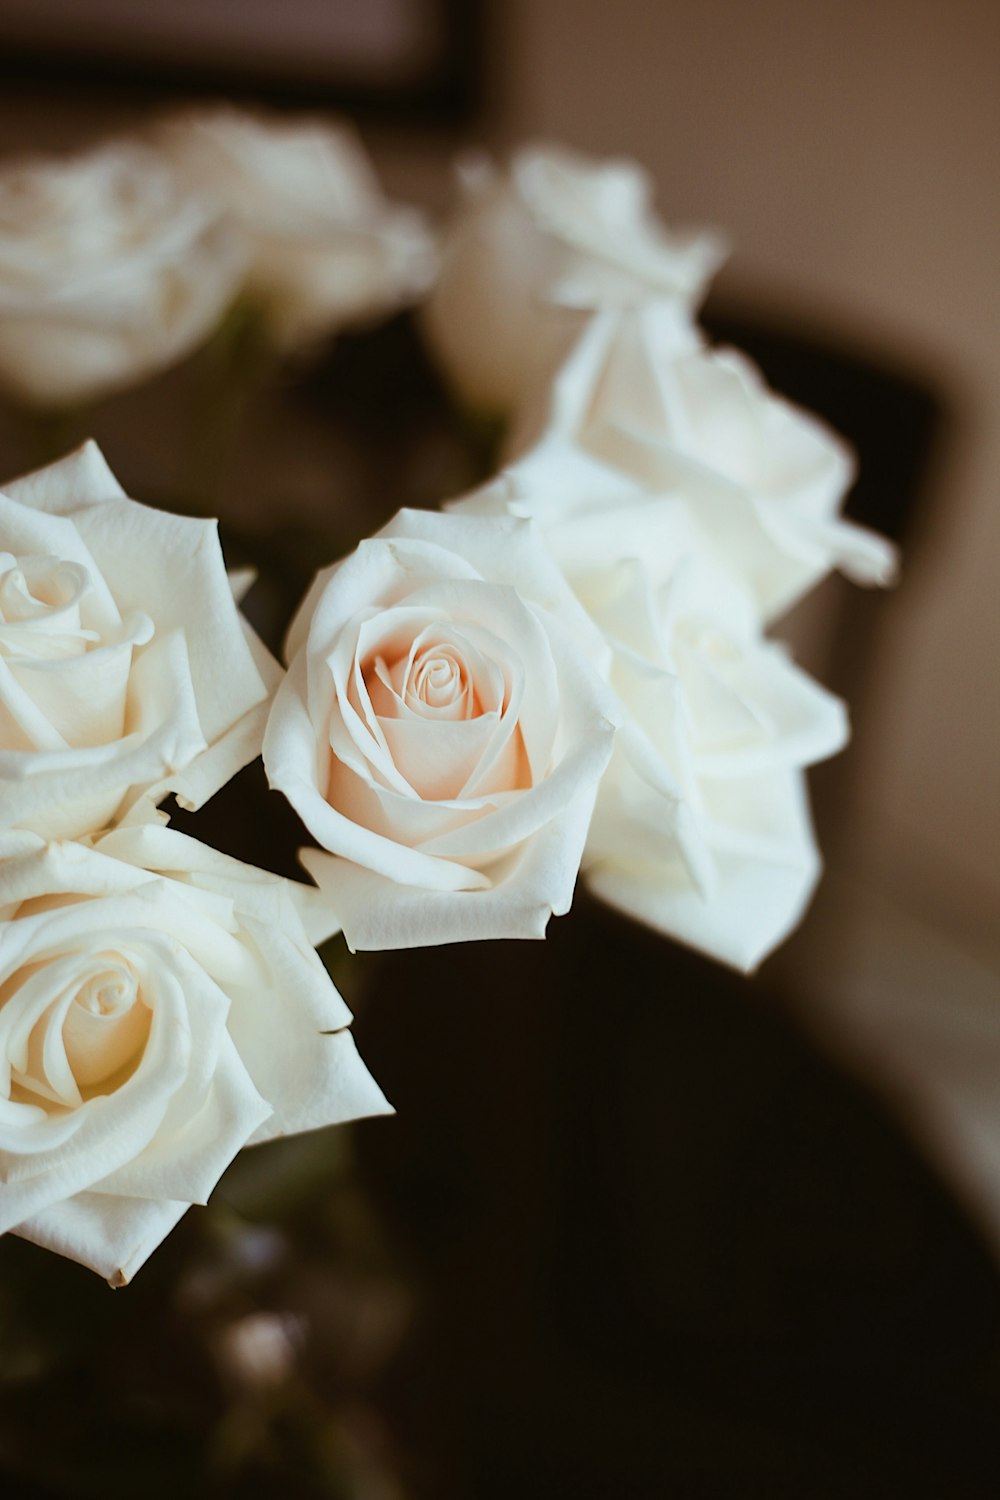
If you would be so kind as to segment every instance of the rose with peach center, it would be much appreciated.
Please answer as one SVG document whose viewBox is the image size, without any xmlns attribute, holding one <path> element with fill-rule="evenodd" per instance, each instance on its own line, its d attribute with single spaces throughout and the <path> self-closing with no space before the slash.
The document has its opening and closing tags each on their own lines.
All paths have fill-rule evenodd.
<svg viewBox="0 0 1000 1500">
<path fill-rule="evenodd" d="M 597 669 L 606 649 L 529 525 L 405 511 L 349 559 L 319 575 L 290 631 L 290 676 L 275 700 L 265 737 L 265 764 L 271 784 L 285 793 L 321 846 L 302 856 L 354 947 L 371 948 L 423 945 L 467 938 L 542 935 L 549 915 L 568 909 L 600 774 L 610 757 L 615 710 Z"/>
</svg>

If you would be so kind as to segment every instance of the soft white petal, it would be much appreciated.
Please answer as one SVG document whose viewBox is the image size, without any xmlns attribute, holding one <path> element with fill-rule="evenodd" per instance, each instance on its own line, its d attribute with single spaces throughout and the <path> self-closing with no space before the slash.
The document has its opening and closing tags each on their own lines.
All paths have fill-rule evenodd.
<svg viewBox="0 0 1000 1500">
<path fill-rule="evenodd" d="M 227 1031 L 220 1034 L 218 1054 L 212 1058 L 211 1078 L 196 1110 L 180 1109 L 178 1100 L 155 1137 L 144 1150 L 93 1186 L 97 1192 L 127 1197 L 145 1197 L 204 1204 L 226 1168 L 271 1113 L 271 1106 L 255 1089 L 237 1049 Z"/>
<path fill-rule="evenodd" d="M 93 440 L 89 440 L 63 459 L 3 485 L 3 493 L 28 508 L 60 516 L 73 516 L 83 508 L 125 498 L 125 493 L 107 463 L 98 445 Z"/>
<path fill-rule="evenodd" d="M 191 1205 L 187 1202 L 120 1197 L 87 1191 L 77 1194 L 34 1215 L 18 1224 L 12 1232 L 42 1247 L 81 1263 L 103 1277 L 114 1287 L 125 1286 L 180 1220 Z"/>
<path fill-rule="evenodd" d="M 49 836 L 75 837 L 103 826 L 113 816 L 131 788 L 157 783 L 170 767 L 189 763 L 205 746 L 193 692 L 185 640 L 181 631 L 156 639 L 137 655 L 130 675 L 125 736 L 103 745 L 38 752 L 0 751 L 0 786 L 3 796 L 1 816 L 13 824 L 32 827 Z"/>
<path fill-rule="evenodd" d="M 644 861 L 639 850 L 636 858 L 602 861 L 586 867 L 585 878 L 593 893 L 627 914 L 684 943 L 745 972 L 751 972 L 798 924 L 807 906 L 821 868 L 810 825 L 802 777 L 794 773 L 783 779 L 779 798 L 785 824 L 780 837 L 746 842 L 743 847 L 713 851 L 714 877 L 709 895 L 699 894 L 680 863 Z"/>
<path fill-rule="evenodd" d="M 359 1056 L 352 1036 L 347 1031 L 311 1039 L 307 1050 L 303 1047 L 294 1079 L 287 1078 L 283 1088 L 274 1083 L 274 1093 L 278 1103 L 273 1114 L 258 1129 L 250 1144 L 293 1133 L 391 1113 L 392 1108 Z"/>
<path fill-rule="evenodd" d="M 177 628 L 184 631 L 200 722 L 210 744 L 268 695 L 249 645 L 228 582 L 215 523 L 153 510 L 129 500 L 91 508 L 77 517 L 77 524 L 121 610 L 141 610 L 154 620 L 159 636 Z M 137 559 L 155 560 L 155 565 L 137 563 Z"/>
</svg>

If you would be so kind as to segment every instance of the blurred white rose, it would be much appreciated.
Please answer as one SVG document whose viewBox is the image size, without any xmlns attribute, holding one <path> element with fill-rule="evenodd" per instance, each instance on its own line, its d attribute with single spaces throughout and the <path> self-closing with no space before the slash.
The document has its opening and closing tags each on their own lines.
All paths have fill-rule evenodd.
<svg viewBox="0 0 1000 1500">
<path fill-rule="evenodd" d="M 849 737 L 844 706 L 793 664 L 782 647 L 764 640 L 755 603 L 742 581 L 713 561 L 686 509 L 668 501 L 657 503 L 619 477 L 617 489 L 602 501 L 573 499 L 573 467 L 560 474 L 553 462 L 545 477 L 516 469 L 454 507 L 460 513 L 532 514 L 566 577 L 611 649 L 610 685 L 618 697 L 620 724 L 613 758 L 601 782 L 582 866 L 587 883 L 604 900 L 667 934 L 746 971 L 753 968 L 790 932 L 804 910 L 821 867 L 811 830 L 801 768 L 838 751 Z"/>
<path fill-rule="evenodd" d="M 461 397 L 472 405 L 501 413 L 511 413 L 544 383 L 583 326 L 588 311 L 602 307 L 629 307 L 654 299 L 671 300 L 690 313 L 726 252 L 718 235 L 707 232 L 669 233 L 651 211 L 651 180 L 638 164 L 625 160 L 593 160 L 562 148 L 530 147 L 515 154 L 506 173 L 499 173 L 482 158 L 469 159 L 459 170 L 464 197 L 445 239 L 440 276 L 424 308 L 424 323 L 432 349 Z"/>
<path fill-rule="evenodd" d="M 264 758 L 270 784 L 283 791 L 325 851 L 304 850 L 303 861 L 327 897 L 353 948 L 420 946 L 466 939 L 543 936 L 548 917 L 568 910 L 599 779 L 612 751 L 612 704 L 590 658 L 603 658 L 603 644 L 527 523 L 404 511 L 348 559 L 318 576 L 289 633 L 290 673 L 276 696 L 265 736 Z"/>
<path fill-rule="evenodd" d="M 417 210 L 386 201 L 359 139 L 351 126 L 318 120 L 257 117 L 231 108 L 218 107 L 170 117 L 159 124 L 155 137 L 190 187 L 223 207 L 248 241 L 247 293 L 264 310 L 275 342 L 286 348 L 396 310 L 422 294 L 435 272 L 435 245 L 424 218 Z"/>
<path fill-rule="evenodd" d="M 180 189 L 170 165 L 150 147 L 132 142 L 113 142 L 77 156 L 31 158 L 0 163 L 0 383 L 16 400 L 40 406 L 57 407 L 89 401 L 140 381 L 188 354 L 210 334 L 238 291 L 244 260 L 238 236 L 221 222 L 219 211 Z"/>
<path fill-rule="evenodd" d="M 686 329 L 673 308 L 655 304 L 632 311 L 594 316 L 547 392 L 523 418 L 515 469 L 527 475 L 544 508 L 582 512 L 622 494 L 631 510 L 622 527 L 650 525 L 637 517 L 643 509 L 684 508 L 701 531 L 701 544 L 746 581 L 767 621 L 784 612 L 836 566 L 863 584 L 885 584 L 894 578 L 896 551 L 885 539 L 840 517 L 839 508 L 855 476 L 854 458 L 849 446 L 817 418 L 769 391 L 756 367 L 736 350 L 710 350 Z"/>
<path fill-rule="evenodd" d="M 74 837 L 122 818 L 140 801 L 151 803 L 175 789 L 186 806 L 197 807 L 259 753 L 268 698 L 281 672 L 241 617 L 233 599 L 214 522 L 165 514 L 127 499 L 95 445 L 89 444 L 74 455 L 0 489 L 0 827 L 29 828 L 46 835 Z"/>
<path fill-rule="evenodd" d="M 243 865 L 171 830 L 152 825 L 115 830 L 90 847 L 67 842 L 47 843 L 31 833 L 0 834 L 0 1226 L 89 1266 L 118 1286 L 127 1282 L 192 1203 L 204 1203 L 230 1161 L 244 1145 L 389 1109 L 357 1054 L 347 1028 L 351 1017 L 312 947 L 300 912 L 314 913 L 314 893 Z"/>
</svg>

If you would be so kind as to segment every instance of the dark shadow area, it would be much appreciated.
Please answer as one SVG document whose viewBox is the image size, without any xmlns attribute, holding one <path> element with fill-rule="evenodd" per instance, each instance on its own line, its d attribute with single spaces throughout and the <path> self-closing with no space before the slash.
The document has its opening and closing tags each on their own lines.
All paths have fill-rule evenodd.
<svg viewBox="0 0 1000 1500">
<path fill-rule="evenodd" d="M 823 1497 L 983 1497 L 998 1493 L 1000 1462 L 995 1440 L 1000 1344 L 1000 1293 L 991 1256 L 894 1123 L 766 1002 L 766 992 L 579 899 L 571 916 L 552 923 L 546 944 L 492 945 L 385 956 L 374 997 L 358 1021 L 359 1044 L 400 1113 L 364 1133 L 362 1163 L 394 1240 L 409 1246 L 427 1295 L 423 1318 L 395 1372 L 389 1405 L 407 1447 L 427 1468 L 421 1495 L 615 1497 Z"/>
</svg>

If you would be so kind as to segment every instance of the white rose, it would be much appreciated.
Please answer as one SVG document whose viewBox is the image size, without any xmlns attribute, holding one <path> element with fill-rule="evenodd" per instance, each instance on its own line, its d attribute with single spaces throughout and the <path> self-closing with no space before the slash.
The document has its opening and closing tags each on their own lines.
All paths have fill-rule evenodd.
<svg viewBox="0 0 1000 1500">
<path fill-rule="evenodd" d="M 387 202 L 353 128 L 318 120 L 260 118 L 227 107 L 181 114 L 161 123 L 156 139 L 194 190 L 209 195 L 229 213 L 249 244 L 248 294 L 264 309 L 274 338 L 282 346 L 293 346 L 397 309 L 422 294 L 434 273 L 436 247 L 420 212 Z"/>
<path fill-rule="evenodd" d="M 811 828 L 802 768 L 837 752 L 849 739 L 845 706 L 797 668 L 779 646 L 762 640 L 752 603 L 737 584 L 689 553 L 668 584 L 657 590 L 639 562 L 623 563 L 607 573 L 593 602 L 593 618 L 604 626 L 616 649 L 611 681 L 628 713 L 612 763 L 602 782 L 585 856 L 586 883 L 602 899 L 673 937 L 748 972 L 789 934 L 802 916 L 821 869 Z"/>
<path fill-rule="evenodd" d="M 538 517 L 546 541 L 585 608 L 613 651 L 609 683 L 618 696 L 621 721 L 612 761 L 601 782 L 582 868 L 590 889 L 611 904 L 678 939 L 746 971 L 753 968 L 788 934 L 805 908 L 821 867 L 810 826 L 801 768 L 838 751 L 849 737 L 844 706 L 793 664 L 782 647 L 763 640 L 756 605 L 741 580 L 713 562 L 684 506 L 656 504 L 622 486 L 608 502 L 575 505 L 533 486 L 537 476 L 515 471 L 456 506 L 459 513 L 501 512 L 509 505 Z"/>
<path fill-rule="evenodd" d="M 651 181 L 639 165 L 625 160 L 596 161 L 561 148 L 532 147 L 516 153 L 506 174 L 500 175 L 479 158 L 461 170 L 465 199 L 447 235 L 439 278 L 423 312 L 430 345 L 461 396 L 474 406 L 505 413 L 513 411 L 546 380 L 581 329 L 589 309 L 638 305 L 653 298 L 674 301 L 690 312 L 725 253 L 719 237 L 709 233 L 669 234 L 651 212 Z"/>
<path fill-rule="evenodd" d="M 281 672 L 241 618 L 231 592 L 214 523 L 151 510 L 126 497 L 94 444 L 0 490 L 0 827 L 29 828 L 49 836 L 74 837 L 124 817 L 140 801 L 151 803 L 175 789 L 186 806 L 197 807 L 259 753 L 267 699 Z"/>
<path fill-rule="evenodd" d="M 545 396 L 523 420 L 522 452 L 512 467 L 526 475 L 546 510 L 583 512 L 621 495 L 632 509 L 622 528 L 648 529 L 642 510 L 662 511 L 664 504 L 687 509 L 701 531 L 701 543 L 748 583 L 766 620 L 776 619 L 836 566 L 860 584 L 886 584 L 895 574 L 895 549 L 883 538 L 841 518 L 838 511 L 855 474 L 853 453 L 822 421 L 769 392 L 755 366 L 735 350 L 707 350 L 699 340 L 687 338 L 672 309 L 654 305 L 632 311 L 594 316 Z"/>
<path fill-rule="evenodd" d="M 587 655 L 604 649 L 548 555 L 525 523 L 404 511 L 348 559 L 320 574 L 293 624 L 289 639 L 290 671 L 274 702 L 265 737 L 264 760 L 270 784 L 284 792 L 325 852 L 306 850 L 302 860 L 328 898 L 352 948 L 419 946 L 474 938 L 542 937 L 549 916 L 568 910 L 599 778 L 612 750 L 611 702 Z"/>
<path fill-rule="evenodd" d="M 236 294 L 243 268 L 239 238 L 221 223 L 218 211 L 181 191 L 167 161 L 145 145 L 114 142 L 76 157 L 25 159 L 0 165 L 0 383 L 21 402 L 59 407 L 90 400 L 136 382 L 184 357 L 207 337 Z"/>
<path fill-rule="evenodd" d="M 0 834 L 0 1227 L 84 1263 L 119 1286 L 127 1282 L 192 1203 L 203 1203 L 236 1153 L 247 1144 L 388 1109 L 345 1029 L 352 1018 L 311 946 L 296 899 L 303 889 L 241 864 L 173 831 L 155 825 L 115 830 L 92 847 L 66 842 L 48 844 L 28 832 Z"/>
</svg>

